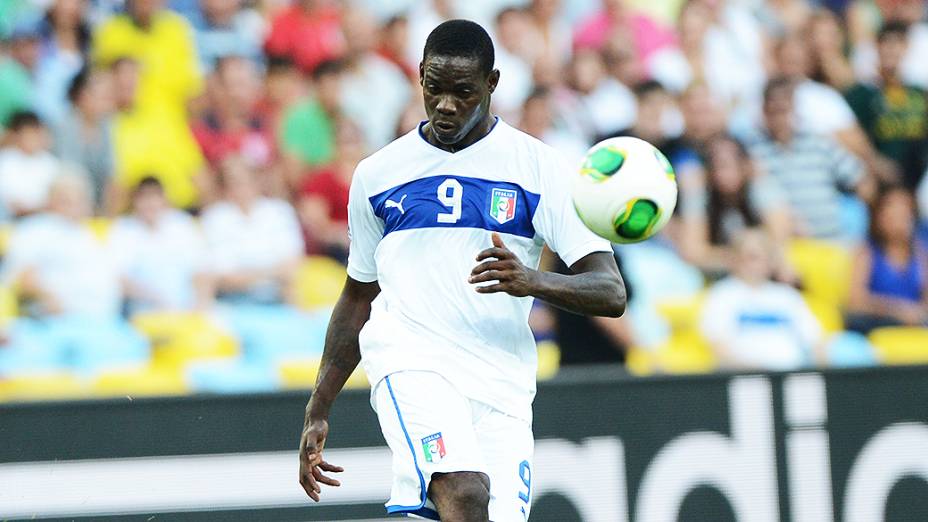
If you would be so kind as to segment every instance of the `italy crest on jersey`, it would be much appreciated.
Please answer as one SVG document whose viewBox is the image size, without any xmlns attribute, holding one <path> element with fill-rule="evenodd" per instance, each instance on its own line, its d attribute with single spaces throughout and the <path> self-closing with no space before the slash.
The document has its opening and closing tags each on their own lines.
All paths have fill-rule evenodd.
<svg viewBox="0 0 928 522">
<path fill-rule="evenodd" d="M 517 200 L 517 192 L 513 190 L 498 188 L 493 188 L 491 194 L 491 199 L 489 215 L 496 220 L 499 224 L 503 224 L 514 219 Z"/>
<path fill-rule="evenodd" d="M 446 454 L 444 443 L 441 432 L 437 432 L 422 439 L 422 446 L 426 461 L 430 463 L 437 462 L 443 458 Z"/>
</svg>

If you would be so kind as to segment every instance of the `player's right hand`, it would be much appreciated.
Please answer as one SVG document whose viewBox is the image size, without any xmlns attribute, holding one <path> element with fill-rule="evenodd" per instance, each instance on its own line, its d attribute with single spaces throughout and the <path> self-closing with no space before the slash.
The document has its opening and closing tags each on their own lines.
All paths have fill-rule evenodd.
<svg viewBox="0 0 928 522">
<path fill-rule="evenodd" d="M 336 487 L 340 486 L 340 482 L 323 474 L 323 472 L 342 472 L 343 468 L 325 462 L 322 458 L 322 453 L 328 430 L 328 424 L 326 420 L 317 420 L 307 419 L 302 433 L 300 445 L 300 484 L 311 499 L 318 502 L 320 498 L 321 489 L 320 484 Z"/>
</svg>

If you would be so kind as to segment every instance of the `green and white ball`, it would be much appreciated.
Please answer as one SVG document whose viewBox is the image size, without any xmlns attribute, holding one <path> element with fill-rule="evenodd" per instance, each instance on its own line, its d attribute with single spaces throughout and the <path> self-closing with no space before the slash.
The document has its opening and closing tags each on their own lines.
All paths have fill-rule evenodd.
<svg viewBox="0 0 928 522">
<path fill-rule="evenodd" d="M 581 219 L 592 232 L 615 243 L 636 243 L 649 238 L 662 229 L 669 220 L 675 207 L 677 196 L 677 186 L 674 171 L 666 157 L 655 147 L 646 141 L 631 137 L 617 137 L 602 141 L 590 148 L 584 157 L 579 174 L 575 180 L 572 194 L 574 205 Z"/>
</svg>

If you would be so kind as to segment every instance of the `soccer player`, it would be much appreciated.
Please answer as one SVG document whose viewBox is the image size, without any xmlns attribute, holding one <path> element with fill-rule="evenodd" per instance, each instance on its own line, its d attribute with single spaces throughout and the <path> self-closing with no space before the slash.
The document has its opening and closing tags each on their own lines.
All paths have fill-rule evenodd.
<svg viewBox="0 0 928 522">
<path fill-rule="evenodd" d="M 593 235 L 579 220 L 569 197 L 570 169 L 554 150 L 490 114 L 490 98 L 499 81 L 492 41 L 484 29 L 471 21 L 451 20 L 436 27 L 427 39 L 419 72 L 428 120 L 363 161 L 357 167 L 350 190 L 349 212 L 350 248 L 347 281 L 332 316 L 316 386 L 307 406 L 300 448 L 300 482 L 313 501 L 320 499 L 321 485 L 340 485 L 325 473 L 343 470 L 322 458 L 331 405 L 352 372 L 360 362 L 372 384 L 371 401 L 393 456 L 393 487 L 386 511 L 452 522 L 463 521 L 525 522 L 530 512 L 533 446 L 531 405 L 535 394 L 536 349 L 527 320 L 533 297 L 579 314 L 618 316 L 625 311 L 625 289 L 608 242 Z M 571 276 L 536 270 L 545 242 L 571 267 Z"/>
</svg>

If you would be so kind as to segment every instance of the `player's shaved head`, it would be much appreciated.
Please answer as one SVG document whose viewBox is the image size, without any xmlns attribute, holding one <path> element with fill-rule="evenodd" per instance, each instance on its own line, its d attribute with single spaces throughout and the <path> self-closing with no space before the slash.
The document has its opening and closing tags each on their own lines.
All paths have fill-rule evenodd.
<svg viewBox="0 0 928 522">
<path fill-rule="evenodd" d="M 426 41 L 423 54 L 423 63 L 433 56 L 475 58 L 479 62 L 481 70 L 484 74 L 488 74 L 492 71 L 495 60 L 495 53 L 492 41 L 486 30 L 477 23 L 467 20 L 456 19 L 444 22 L 437 26 L 429 35 Z"/>
</svg>

